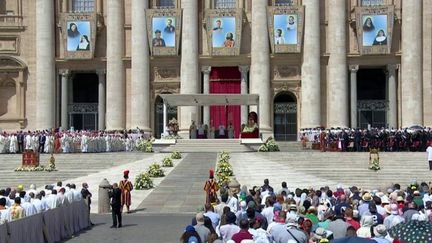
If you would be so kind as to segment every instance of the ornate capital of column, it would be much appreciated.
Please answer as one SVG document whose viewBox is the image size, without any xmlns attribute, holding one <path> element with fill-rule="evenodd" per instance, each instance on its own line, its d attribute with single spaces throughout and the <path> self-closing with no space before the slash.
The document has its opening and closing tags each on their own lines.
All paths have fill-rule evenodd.
<svg viewBox="0 0 432 243">
<path fill-rule="evenodd" d="M 106 74 L 106 70 L 104 69 L 99 69 L 97 70 L 96 71 L 96 72 L 98 76 Z"/>
<path fill-rule="evenodd" d="M 201 68 L 201 72 L 202 72 L 207 75 L 211 72 L 211 66 L 202 66 Z"/>
<path fill-rule="evenodd" d="M 239 65 L 238 67 L 240 72 L 243 74 L 246 74 L 249 70 L 250 69 L 249 65 Z"/>
<path fill-rule="evenodd" d="M 359 68 L 359 65 L 349 65 L 349 68 L 350 72 L 357 72 Z"/>
<path fill-rule="evenodd" d="M 399 68 L 399 64 L 387 64 L 386 67 L 388 72 L 395 72 L 397 68 L 398 69 Z"/>
<path fill-rule="evenodd" d="M 70 69 L 60 69 L 59 71 L 60 75 L 62 75 L 64 77 L 68 78 L 71 74 L 72 73 L 68 70 Z"/>
</svg>

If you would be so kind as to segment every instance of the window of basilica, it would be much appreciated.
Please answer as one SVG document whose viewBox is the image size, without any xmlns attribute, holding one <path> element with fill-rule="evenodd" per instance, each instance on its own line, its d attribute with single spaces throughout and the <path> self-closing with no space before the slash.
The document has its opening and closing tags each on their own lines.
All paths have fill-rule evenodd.
<svg viewBox="0 0 432 243">
<path fill-rule="evenodd" d="M 237 1 L 235 0 L 215 0 L 214 3 L 215 9 L 230 9 L 237 8 Z"/>
<path fill-rule="evenodd" d="M 72 8 L 73 12 L 93 12 L 95 8 L 95 1 L 93 0 L 73 0 Z"/>
<path fill-rule="evenodd" d="M 274 5 L 275 6 L 291 6 L 295 3 L 292 3 L 295 1 L 291 0 L 275 0 Z"/>
<path fill-rule="evenodd" d="M 361 6 L 382 6 L 386 4 L 386 0 L 361 0 Z"/>
<path fill-rule="evenodd" d="M 157 0 L 155 5 L 157 9 L 158 8 L 176 8 L 176 1 L 174 0 Z"/>
</svg>

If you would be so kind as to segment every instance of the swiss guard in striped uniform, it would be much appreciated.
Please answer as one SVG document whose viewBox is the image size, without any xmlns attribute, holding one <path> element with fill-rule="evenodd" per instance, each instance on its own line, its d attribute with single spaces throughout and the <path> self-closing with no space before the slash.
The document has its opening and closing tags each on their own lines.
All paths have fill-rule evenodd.
<svg viewBox="0 0 432 243">
<path fill-rule="evenodd" d="M 212 203 L 216 203 L 217 195 L 217 191 L 219 190 L 219 186 L 215 180 L 214 179 L 214 172 L 215 171 L 211 170 L 209 172 L 209 178 L 206 182 L 204 188 L 205 193 L 206 191 L 206 204 Z"/>
<path fill-rule="evenodd" d="M 119 186 L 122 192 L 121 197 L 121 212 L 123 209 L 124 205 L 126 205 L 127 211 L 127 213 L 130 213 L 131 197 L 131 192 L 133 189 L 133 184 L 128 180 L 129 176 L 129 170 L 126 170 L 122 173 L 124 173 L 124 179 L 120 181 Z"/>
</svg>

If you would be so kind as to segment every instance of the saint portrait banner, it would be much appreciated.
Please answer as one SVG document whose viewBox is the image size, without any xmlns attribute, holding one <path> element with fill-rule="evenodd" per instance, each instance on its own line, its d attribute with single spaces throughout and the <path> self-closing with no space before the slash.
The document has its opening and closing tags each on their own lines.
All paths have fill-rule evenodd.
<svg viewBox="0 0 432 243">
<path fill-rule="evenodd" d="M 149 42 L 150 49 L 153 56 L 169 56 L 178 55 L 179 41 L 180 37 L 181 25 L 181 9 L 146 9 L 147 23 L 147 31 Z"/>
<path fill-rule="evenodd" d="M 393 30 L 394 14 L 394 6 L 375 6 L 371 7 L 356 7 L 357 35 L 360 54 L 364 55 L 383 54 L 387 54 L 391 52 L 391 43 Z"/>
<path fill-rule="evenodd" d="M 92 59 L 94 56 L 94 43 L 96 43 L 96 16 L 93 14 L 87 14 L 83 13 L 77 14 L 71 14 L 73 13 L 63 15 L 62 20 L 62 38 L 65 44 L 64 47 L 64 53 L 65 59 Z"/>
<path fill-rule="evenodd" d="M 206 13 L 206 25 L 208 45 L 210 54 L 215 56 L 220 55 L 239 55 L 240 51 L 242 23 L 242 17 L 241 10 L 233 9 L 209 9 Z"/>
<path fill-rule="evenodd" d="M 273 53 L 297 53 L 301 52 L 303 34 L 304 20 L 304 10 L 303 6 L 279 6 L 275 7 L 268 7 L 268 18 L 269 36 L 271 44 L 271 48 Z"/>
</svg>

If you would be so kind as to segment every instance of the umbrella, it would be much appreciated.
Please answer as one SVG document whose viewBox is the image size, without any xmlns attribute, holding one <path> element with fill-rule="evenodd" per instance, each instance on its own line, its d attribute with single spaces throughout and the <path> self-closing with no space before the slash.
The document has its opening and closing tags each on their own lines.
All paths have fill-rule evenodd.
<svg viewBox="0 0 432 243">
<path fill-rule="evenodd" d="M 398 224 L 390 229 L 389 232 L 392 237 L 396 239 L 402 240 L 413 243 L 418 242 L 432 242 L 432 224 L 425 221 L 411 220 L 409 222 L 403 223 Z"/>
<path fill-rule="evenodd" d="M 374 240 L 369 239 L 365 238 L 355 237 L 343 237 L 345 238 L 335 239 L 337 240 L 332 240 L 331 243 L 376 243 L 376 241 Z"/>
</svg>

